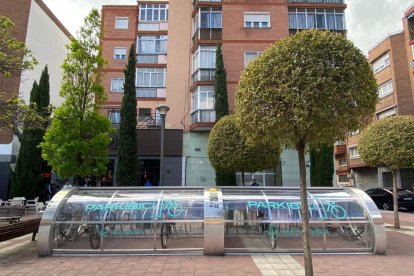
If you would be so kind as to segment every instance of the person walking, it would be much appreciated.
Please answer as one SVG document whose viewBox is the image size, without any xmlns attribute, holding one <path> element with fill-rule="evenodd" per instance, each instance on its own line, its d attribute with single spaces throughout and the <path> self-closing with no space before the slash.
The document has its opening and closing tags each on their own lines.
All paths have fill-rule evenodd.
<svg viewBox="0 0 414 276">
<path fill-rule="evenodd" d="M 251 186 L 259 186 L 259 185 L 253 177 L 252 181 Z"/>
</svg>

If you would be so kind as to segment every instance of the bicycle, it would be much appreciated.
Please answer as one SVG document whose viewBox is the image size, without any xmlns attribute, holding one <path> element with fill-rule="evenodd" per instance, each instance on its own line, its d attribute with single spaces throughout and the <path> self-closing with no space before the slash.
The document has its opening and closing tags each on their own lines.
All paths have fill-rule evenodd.
<svg viewBox="0 0 414 276">
<path fill-rule="evenodd" d="M 167 246 L 168 238 L 171 233 L 172 235 L 171 229 L 171 225 L 172 224 L 163 222 L 161 225 L 160 234 L 161 245 L 164 250 Z M 167 212 L 168 211 L 163 211 L 162 214 L 162 220 L 164 221 L 168 219 Z"/>
<path fill-rule="evenodd" d="M 90 221 L 95 221 L 98 223 L 93 223 L 88 225 L 89 233 L 89 239 L 90 245 L 92 249 L 98 249 L 101 243 L 101 239 L 102 239 L 109 233 L 115 229 L 115 224 L 111 223 L 112 224 L 105 224 L 102 222 L 109 221 L 116 221 L 116 214 L 110 210 L 106 210 L 101 212 L 97 211 L 93 212 L 90 216 Z"/>
<path fill-rule="evenodd" d="M 269 243 L 271 249 L 275 249 L 277 245 L 277 241 L 279 234 L 280 226 L 276 225 L 273 225 L 267 222 L 262 222 L 258 224 L 260 234 L 265 234 Z M 269 220 L 269 217 L 266 211 L 267 210 L 263 210 L 257 209 L 257 213 L 256 217 L 263 221 Z"/>
<path fill-rule="evenodd" d="M 58 215 L 57 221 L 68 222 L 66 223 L 60 223 L 55 225 L 54 234 L 54 240 L 58 243 L 62 241 L 66 241 L 67 242 L 72 241 L 78 239 L 82 235 L 87 232 L 87 228 L 84 228 L 82 223 L 74 223 L 70 221 L 83 221 L 84 218 L 83 213 L 83 209 L 81 205 L 77 204 L 69 203 L 62 209 Z"/>
</svg>

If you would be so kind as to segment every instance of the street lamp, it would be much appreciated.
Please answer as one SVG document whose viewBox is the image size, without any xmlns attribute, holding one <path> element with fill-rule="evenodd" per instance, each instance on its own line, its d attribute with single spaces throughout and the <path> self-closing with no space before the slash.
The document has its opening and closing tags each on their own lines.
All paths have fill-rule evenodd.
<svg viewBox="0 0 414 276">
<path fill-rule="evenodd" d="M 160 182 L 159 186 L 163 186 L 164 176 L 163 177 L 164 171 L 164 138 L 165 122 L 165 118 L 167 113 L 170 109 L 167 105 L 161 104 L 156 108 L 158 111 L 160 115 L 161 119 L 161 139 L 160 158 Z"/>
</svg>

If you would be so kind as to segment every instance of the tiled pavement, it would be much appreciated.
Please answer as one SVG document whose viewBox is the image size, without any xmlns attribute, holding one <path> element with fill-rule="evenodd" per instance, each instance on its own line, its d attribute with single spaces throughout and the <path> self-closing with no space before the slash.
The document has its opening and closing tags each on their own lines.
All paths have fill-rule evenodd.
<svg viewBox="0 0 414 276">
<path fill-rule="evenodd" d="M 223 275 L 304 275 L 303 265 L 303 256 L 292 256 L 268 255 L 212 257 L 206 256 L 143 256 L 67 257 L 53 257 L 41 258 L 37 257 L 36 246 L 31 240 L 31 234 L 23 237 L 9 241 L 0 243 L 0 275 L 118 275 L 210 275 L 214 276 Z M 387 226 L 387 255 L 383 256 L 363 255 L 313 255 L 313 261 L 315 275 L 343 276 L 354 275 L 373 275 L 377 276 L 386 275 L 412 275 L 414 270 L 414 228 L 414 214 L 402 213 L 401 219 L 404 230 L 397 232 Z M 383 213 L 386 224 L 392 224 L 392 213 Z"/>
</svg>

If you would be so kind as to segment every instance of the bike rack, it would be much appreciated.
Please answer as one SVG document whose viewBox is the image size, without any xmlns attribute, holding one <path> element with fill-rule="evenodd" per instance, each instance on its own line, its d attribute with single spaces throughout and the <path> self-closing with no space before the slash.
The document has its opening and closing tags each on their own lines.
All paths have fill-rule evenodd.
<svg viewBox="0 0 414 276">
<path fill-rule="evenodd" d="M 301 237 L 301 218 L 299 188 L 295 187 L 72 187 L 61 190 L 50 202 L 43 214 L 38 233 L 38 256 L 63 255 L 142 254 L 201 254 L 210 255 L 272 253 L 303 253 Z M 386 248 L 386 236 L 385 227 L 380 213 L 371 198 L 362 191 L 354 188 L 308 188 L 309 217 L 314 246 L 312 250 L 317 253 L 362 253 L 385 254 Z M 160 229 L 164 226 L 163 232 L 170 240 L 165 250 L 160 245 Z M 74 228 L 66 232 L 75 234 L 62 241 L 64 235 L 59 235 L 61 225 Z M 81 210 L 81 219 L 71 212 L 61 213 L 65 208 L 69 210 L 72 205 Z M 100 241 L 97 249 L 89 248 L 89 240 L 98 236 Z M 98 219 L 91 216 L 92 212 L 102 212 Z M 259 211 L 263 213 L 261 217 L 257 215 Z M 78 235 L 77 231 L 85 231 Z"/>
</svg>

